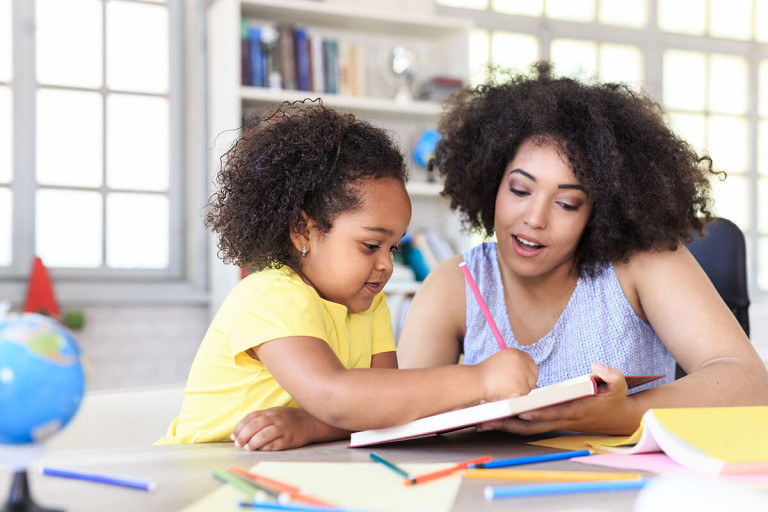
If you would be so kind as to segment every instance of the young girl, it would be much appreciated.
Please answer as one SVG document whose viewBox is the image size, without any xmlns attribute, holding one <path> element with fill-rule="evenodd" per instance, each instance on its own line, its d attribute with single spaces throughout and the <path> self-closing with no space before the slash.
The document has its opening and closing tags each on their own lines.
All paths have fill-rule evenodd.
<svg viewBox="0 0 768 512">
<path fill-rule="evenodd" d="M 665 126 L 658 105 L 621 85 L 588 85 L 566 78 L 553 78 L 548 64 L 540 63 L 535 77 L 513 76 L 508 82 L 467 89 L 453 99 L 439 127 L 443 137 L 434 153 L 452 207 L 462 213 L 467 224 L 497 238 L 444 262 L 431 272 L 412 303 L 398 346 L 398 361 L 403 368 L 432 367 L 455 363 L 463 352 L 465 364 L 477 364 L 499 349 L 457 265 L 465 261 L 487 302 L 507 344 L 531 355 L 539 367 L 539 386 L 594 371 L 608 384 L 600 395 L 483 425 L 526 435 L 556 429 L 619 434 L 633 433 L 646 409 L 657 407 L 768 404 L 768 373 L 742 329 L 682 241 L 688 240 L 711 219 L 709 177 L 716 174 L 709 158 L 701 158 Z M 665 378 L 628 397 L 624 374 L 664 374 Z M 673 382 L 676 361 L 689 375 Z"/>
<path fill-rule="evenodd" d="M 406 172 L 402 156 L 383 130 L 319 105 L 285 105 L 244 133 L 228 153 L 217 179 L 220 188 L 210 202 L 205 224 L 219 235 L 219 251 L 225 261 L 257 270 L 235 286 L 213 320 L 193 362 L 187 382 L 182 410 L 158 444 L 230 441 L 249 450 L 278 450 L 347 437 L 350 431 L 390 426 L 471 403 L 527 393 L 535 385 L 537 370 L 530 357 L 517 350 L 506 350 L 476 366 L 398 371 L 390 316 L 382 291 L 393 271 L 392 256 L 410 221 L 411 205 L 405 188 Z"/>
</svg>

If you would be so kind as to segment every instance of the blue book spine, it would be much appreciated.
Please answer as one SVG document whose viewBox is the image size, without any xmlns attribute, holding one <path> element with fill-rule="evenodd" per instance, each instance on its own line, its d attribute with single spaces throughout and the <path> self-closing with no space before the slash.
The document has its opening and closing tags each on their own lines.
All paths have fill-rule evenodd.
<svg viewBox="0 0 768 512">
<path fill-rule="evenodd" d="M 312 90 L 311 83 L 311 71 L 308 36 L 305 28 L 298 27 L 294 29 L 294 39 L 296 62 L 296 66 L 297 86 L 299 90 L 308 91 Z"/>
<path fill-rule="evenodd" d="M 265 83 L 264 60 L 264 55 L 262 50 L 261 33 L 259 27 L 251 26 L 248 31 L 249 39 L 249 49 L 251 80 L 251 85 L 259 87 L 264 87 Z"/>
</svg>

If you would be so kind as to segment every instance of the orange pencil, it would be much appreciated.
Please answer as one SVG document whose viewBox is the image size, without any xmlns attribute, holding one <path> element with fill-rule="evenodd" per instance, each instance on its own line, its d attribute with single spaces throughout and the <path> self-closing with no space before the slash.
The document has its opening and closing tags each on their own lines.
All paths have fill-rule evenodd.
<svg viewBox="0 0 768 512">
<path fill-rule="evenodd" d="M 573 471 L 545 470 L 520 470 L 498 469 L 467 469 L 461 472 L 465 478 L 480 479 L 494 479 L 536 481 L 568 482 L 591 481 L 636 480 L 642 479 L 642 475 L 635 473 L 607 472 Z"/>
<path fill-rule="evenodd" d="M 277 491 L 289 494 L 292 500 L 308 504 L 329 507 L 335 507 L 336 505 L 330 503 L 311 496 L 304 493 L 300 488 L 260 475 L 251 472 L 242 468 L 230 464 L 227 469 L 272 488 Z"/>
<path fill-rule="evenodd" d="M 404 485 L 412 485 L 429 481 L 446 476 L 449 476 L 455 472 L 466 468 L 472 464 L 478 464 L 488 462 L 492 460 L 491 456 L 484 456 L 462 462 L 450 467 L 432 472 L 419 475 L 411 479 L 407 479 L 404 481 Z"/>
</svg>

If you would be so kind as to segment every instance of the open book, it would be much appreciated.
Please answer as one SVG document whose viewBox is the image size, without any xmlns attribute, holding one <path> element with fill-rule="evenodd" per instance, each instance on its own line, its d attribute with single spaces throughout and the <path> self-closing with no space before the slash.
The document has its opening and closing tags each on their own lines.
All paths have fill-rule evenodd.
<svg viewBox="0 0 768 512">
<path fill-rule="evenodd" d="M 711 475 L 750 473 L 768 473 L 768 405 L 747 407 L 702 407 L 649 409 L 643 416 L 640 427 L 631 436 L 594 446 L 616 453 L 632 454 L 662 452 L 683 466 Z"/>
<path fill-rule="evenodd" d="M 363 431 L 352 433 L 349 447 L 359 447 L 402 440 L 455 430 L 489 421 L 510 417 L 525 412 L 597 394 L 597 385 L 602 382 L 596 375 L 588 374 L 532 390 L 526 395 L 481 404 L 421 418 L 405 424 L 387 428 Z M 632 388 L 655 380 L 664 376 L 625 376 L 628 386 Z"/>
</svg>

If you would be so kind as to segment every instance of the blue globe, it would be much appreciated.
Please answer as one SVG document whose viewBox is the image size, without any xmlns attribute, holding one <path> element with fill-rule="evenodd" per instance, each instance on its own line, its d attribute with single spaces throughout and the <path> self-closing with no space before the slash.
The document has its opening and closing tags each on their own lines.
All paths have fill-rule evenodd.
<svg viewBox="0 0 768 512">
<path fill-rule="evenodd" d="M 411 152 L 413 160 L 421 167 L 427 169 L 429 162 L 429 160 L 433 158 L 436 145 L 441 140 L 441 135 L 436 130 L 428 129 L 421 133 L 414 144 Z"/>
<path fill-rule="evenodd" d="M 0 412 L 0 444 L 22 444 L 42 442 L 65 426 L 75 414 L 81 402 L 85 388 L 85 373 L 82 355 L 71 333 L 54 319 L 39 314 L 26 313 L 0 319 Z"/>
</svg>

